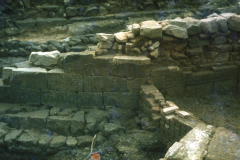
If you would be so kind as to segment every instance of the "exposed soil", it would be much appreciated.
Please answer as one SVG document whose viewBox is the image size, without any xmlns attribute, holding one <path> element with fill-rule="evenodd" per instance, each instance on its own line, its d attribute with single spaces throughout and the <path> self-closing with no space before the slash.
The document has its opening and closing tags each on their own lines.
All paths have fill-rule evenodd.
<svg viewBox="0 0 240 160">
<path fill-rule="evenodd" d="M 194 115 L 204 122 L 208 124 L 212 125 L 216 127 L 224 127 L 239 135 L 240 135 L 240 124 L 239 126 L 240 118 L 240 96 L 238 95 L 233 94 L 225 95 L 219 95 L 216 94 L 212 95 L 208 95 L 200 97 L 188 97 L 178 98 L 166 97 L 166 100 L 172 101 L 182 110 L 193 113 Z"/>
</svg>

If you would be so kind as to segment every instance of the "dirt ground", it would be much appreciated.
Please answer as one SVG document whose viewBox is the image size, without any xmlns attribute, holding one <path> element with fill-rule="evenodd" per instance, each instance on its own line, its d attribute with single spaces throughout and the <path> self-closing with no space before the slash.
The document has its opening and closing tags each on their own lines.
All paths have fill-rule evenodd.
<svg viewBox="0 0 240 160">
<path fill-rule="evenodd" d="M 178 98 L 166 97 L 166 100 L 172 101 L 182 110 L 192 113 L 202 121 L 208 124 L 212 125 L 216 127 L 224 127 L 239 135 L 240 135 L 240 96 L 238 95 L 231 95 L 233 94 L 225 95 L 219 95 L 215 94 L 213 95 L 204 96 L 198 97 L 188 97 Z"/>
</svg>

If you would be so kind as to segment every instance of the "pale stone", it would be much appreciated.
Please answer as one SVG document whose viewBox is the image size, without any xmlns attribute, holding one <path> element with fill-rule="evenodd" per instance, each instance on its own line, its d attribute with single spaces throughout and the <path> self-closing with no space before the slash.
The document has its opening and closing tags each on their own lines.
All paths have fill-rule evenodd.
<svg viewBox="0 0 240 160">
<path fill-rule="evenodd" d="M 137 64 L 141 65 L 150 64 L 150 58 L 143 56 L 115 56 L 113 59 L 113 63 L 116 64 L 122 64 L 126 63 L 131 64 Z"/>
<path fill-rule="evenodd" d="M 165 158 L 170 159 L 172 159 L 179 151 L 183 145 L 182 143 L 176 142 L 168 149 L 168 150 L 165 156 Z"/>
<path fill-rule="evenodd" d="M 162 37 L 162 27 L 158 22 L 154 21 L 145 21 L 141 23 L 140 31 L 140 35 L 147 38 L 154 39 L 161 39 Z"/>
<path fill-rule="evenodd" d="M 152 51 L 157 48 L 159 47 L 160 43 L 158 40 L 157 42 L 156 42 L 152 45 L 150 45 L 152 46 L 147 49 L 151 51 Z"/>
<path fill-rule="evenodd" d="M 58 58 L 60 54 L 60 52 L 56 50 L 57 51 L 47 52 L 32 52 L 29 58 L 29 61 L 33 63 L 35 65 L 41 65 L 46 66 L 57 65 L 58 61 Z"/>
<path fill-rule="evenodd" d="M 174 107 L 172 107 L 164 108 L 162 111 L 165 115 L 173 113 L 177 110 L 180 109 L 176 106 Z"/>
<path fill-rule="evenodd" d="M 109 41 L 114 42 L 115 38 L 116 37 L 112 34 L 98 33 L 96 33 L 95 37 L 100 41 Z"/>
<path fill-rule="evenodd" d="M 128 38 L 127 34 L 128 36 L 128 32 L 117 32 L 119 33 L 115 33 L 114 35 L 117 42 L 122 43 L 126 43 Z"/>
<path fill-rule="evenodd" d="M 133 39 L 135 36 L 132 32 L 128 32 L 127 35 L 128 40 L 129 39 Z"/>
<path fill-rule="evenodd" d="M 133 24 L 132 27 L 132 31 L 134 34 L 135 35 L 139 35 L 140 33 L 140 25 L 138 24 Z"/>
<path fill-rule="evenodd" d="M 173 160 L 200 160 L 205 152 L 208 148 L 208 145 L 211 139 L 213 133 L 214 128 L 213 127 L 209 127 L 209 125 L 207 125 L 200 123 L 184 136 L 180 141 L 181 145 L 182 143 L 183 145 L 179 151 L 172 159 Z"/>
<path fill-rule="evenodd" d="M 132 53 L 131 52 L 133 43 L 126 43 L 125 49 L 125 53 L 128 54 Z"/>
<path fill-rule="evenodd" d="M 132 25 L 126 25 L 126 26 L 125 30 L 128 31 L 132 31 Z"/>
<path fill-rule="evenodd" d="M 198 20 L 194 19 L 190 17 L 189 17 L 182 19 L 186 22 L 187 26 L 187 29 L 188 35 L 194 35 L 202 33 L 201 32 L 200 24 L 202 23 Z"/>
<path fill-rule="evenodd" d="M 168 25 L 164 27 L 163 28 L 163 32 L 169 35 L 175 36 L 175 37 L 184 39 L 188 38 L 188 35 L 187 30 L 188 29 L 184 28 L 178 26 L 172 25 Z"/>
<path fill-rule="evenodd" d="M 75 147 L 76 146 L 78 142 L 76 138 L 71 136 L 69 136 L 66 141 L 66 145 L 69 147 Z"/>
<path fill-rule="evenodd" d="M 178 111 L 177 114 L 181 117 L 183 118 L 190 117 L 190 114 L 188 112 L 182 111 Z"/>
<path fill-rule="evenodd" d="M 11 67 L 4 67 L 2 71 L 2 79 L 4 84 L 6 85 L 10 85 L 10 81 L 12 74 L 12 70 L 17 68 Z"/>
<path fill-rule="evenodd" d="M 113 44 L 111 41 L 105 41 L 107 42 L 101 41 L 103 42 L 98 43 L 98 48 L 101 49 L 108 49 L 112 48 Z"/>
<path fill-rule="evenodd" d="M 218 25 L 216 19 L 217 18 L 208 18 L 206 19 L 202 19 L 201 22 L 201 29 L 202 33 L 206 33 L 209 34 L 218 32 Z"/>
<path fill-rule="evenodd" d="M 157 48 L 151 52 L 150 55 L 150 56 L 154 58 L 158 58 L 159 52 L 158 48 Z"/>
<path fill-rule="evenodd" d="M 177 105 L 170 101 L 166 101 L 166 102 L 169 106 L 170 107 L 177 107 Z"/>
<path fill-rule="evenodd" d="M 230 17 L 228 21 L 228 28 L 232 30 L 237 31 L 239 32 L 240 30 L 240 15 L 234 15 Z"/>
<path fill-rule="evenodd" d="M 167 20 L 167 24 L 168 22 L 171 26 L 172 25 L 178 26 L 183 28 L 187 28 L 187 24 L 186 21 L 185 21 L 179 17 L 176 18 L 172 20 Z"/>
</svg>

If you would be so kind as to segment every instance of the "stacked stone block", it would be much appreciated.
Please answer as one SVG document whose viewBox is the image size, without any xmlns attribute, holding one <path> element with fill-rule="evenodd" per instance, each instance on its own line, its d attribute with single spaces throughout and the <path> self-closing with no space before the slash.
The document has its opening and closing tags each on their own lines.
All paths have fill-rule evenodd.
<svg viewBox="0 0 240 160">
<path fill-rule="evenodd" d="M 151 85 L 142 85 L 141 88 L 140 94 L 141 96 L 139 104 L 140 109 L 148 118 L 154 125 L 156 127 L 159 129 L 159 133 L 162 134 L 164 142 L 167 144 L 172 145 L 174 142 L 179 141 L 183 137 L 192 129 L 197 125 L 198 121 L 197 119 L 196 119 L 188 113 L 184 111 L 180 111 L 178 106 L 176 106 L 173 102 L 169 101 L 165 101 L 165 99 L 162 94 L 153 84 L 149 84 Z"/>
</svg>

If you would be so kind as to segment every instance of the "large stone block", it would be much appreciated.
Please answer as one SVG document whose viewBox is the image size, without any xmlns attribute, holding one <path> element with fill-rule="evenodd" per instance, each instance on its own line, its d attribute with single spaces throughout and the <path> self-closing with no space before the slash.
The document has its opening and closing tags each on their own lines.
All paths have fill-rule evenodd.
<svg viewBox="0 0 240 160">
<path fill-rule="evenodd" d="M 159 77 L 164 76 L 168 74 L 172 74 L 171 73 L 167 67 L 151 67 L 151 77 Z"/>
<path fill-rule="evenodd" d="M 186 156 L 188 160 L 189 159 L 194 160 L 198 159 L 202 159 L 201 158 L 204 152 L 208 149 L 208 145 L 211 140 L 212 137 L 214 132 L 214 126 L 202 124 L 200 123 L 184 136 L 179 142 L 184 145 L 180 148 L 180 149 L 178 153 L 175 155 L 173 159 L 185 159 Z M 194 148 L 193 146 L 192 144 L 194 144 Z"/>
<path fill-rule="evenodd" d="M 80 107 L 84 107 L 88 106 L 92 107 L 93 106 L 101 108 L 103 107 L 103 97 L 102 92 L 79 92 L 77 95 L 78 106 Z"/>
<path fill-rule="evenodd" d="M 229 18 L 228 23 L 228 28 L 232 30 L 237 31 L 239 32 L 240 30 L 240 26 L 239 28 L 240 24 L 240 15 L 233 15 Z"/>
<path fill-rule="evenodd" d="M 16 68 L 14 67 L 4 67 L 2 71 L 2 80 L 5 85 L 10 85 L 10 81 L 12 74 L 12 70 Z"/>
<path fill-rule="evenodd" d="M 21 29 L 29 29 L 33 28 L 36 24 L 36 20 L 29 18 L 28 19 L 22 20 L 16 20 L 15 22 L 17 27 Z"/>
<path fill-rule="evenodd" d="M 2 80 L 0 80 L 0 102 L 6 102 L 4 103 L 11 102 L 12 102 L 11 95 L 12 97 L 12 93 L 11 86 L 9 85 L 4 85 Z"/>
<path fill-rule="evenodd" d="M 218 45 L 208 45 L 207 50 L 218 52 L 227 52 L 232 51 L 232 47 L 233 49 L 232 45 L 228 44 L 222 44 Z"/>
<path fill-rule="evenodd" d="M 140 35 L 147 38 L 154 39 L 161 39 L 162 37 L 162 26 L 157 23 L 159 22 L 153 21 L 145 21 L 141 23 L 140 31 Z"/>
<path fill-rule="evenodd" d="M 109 76 L 102 76 L 98 77 L 95 76 L 91 77 L 91 91 L 94 92 L 126 92 L 127 88 L 127 82 L 126 78 L 117 77 Z"/>
<path fill-rule="evenodd" d="M 47 129 L 48 129 L 52 132 L 56 132 L 58 134 L 66 136 L 70 136 L 71 135 L 70 133 L 70 129 L 72 121 L 71 117 L 55 116 L 51 116 L 47 118 Z"/>
<path fill-rule="evenodd" d="M 40 89 L 25 88 L 11 87 L 11 94 L 9 99 L 10 99 L 13 104 L 13 102 L 16 103 L 25 104 L 29 104 L 40 105 L 41 101 L 40 103 L 41 96 L 40 93 Z"/>
<path fill-rule="evenodd" d="M 187 48 L 186 51 L 186 55 L 190 57 L 193 57 L 197 55 L 202 55 L 203 53 L 203 47 L 197 47 L 199 48 L 194 48 L 190 49 L 192 48 Z"/>
<path fill-rule="evenodd" d="M 109 41 L 114 42 L 115 38 L 114 34 L 110 34 L 100 33 L 96 33 L 95 37 L 100 41 Z"/>
<path fill-rule="evenodd" d="M 19 152 L 23 152 L 36 153 L 36 154 L 40 152 L 41 152 L 41 150 L 38 146 L 38 141 L 40 137 L 40 134 L 37 132 L 35 132 L 31 130 L 25 130 L 18 139 L 17 141 L 18 145 L 15 149 L 19 151 Z"/>
<path fill-rule="evenodd" d="M 231 94 L 236 93 L 237 89 L 238 83 L 237 79 L 230 79 L 232 80 L 218 81 L 214 82 L 213 91 L 214 94 Z"/>
<path fill-rule="evenodd" d="M 104 97 L 104 105 L 107 105 L 119 107 L 123 109 L 136 110 L 138 109 L 139 98 L 139 94 L 134 93 L 122 92 L 104 92 L 103 99 Z"/>
<path fill-rule="evenodd" d="M 219 28 L 218 30 L 218 24 L 216 20 L 216 18 L 209 18 L 205 19 L 202 19 L 201 22 L 201 26 L 200 24 L 201 28 L 201 32 L 203 33 L 205 33 L 209 34 L 218 32 Z"/>
<path fill-rule="evenodd" d="M 29 61 L 33 63 L 33 64 L 38 66 L 41 65 L 46 66 L 50 66 L 57 65 L 58 63 L 58 57 L 60 54 L 60 52 L 56 50 L 57 51 L 47 52 L 32 52 L 29 58 Z"/>
<path fill-rule="evenodd" d="M 197 97 L 203 95 L 210 95 L 212 94 L 213 86 L 213 82 L 210 83 L 200 84 L 196 85 L 188 86 L 186 86 L 186 90 L 185 94 L 186 96 Z"/>
<path fill-rule="evenodd" d="M 17 69 L 13 69 L 12 72 L 11 82 L 10 82 L 12 87 L 32 88 L 37 89 L 47 89 L 47 73 L 46 69 L 40 68 L 15 68 Z"/>
<path fill-rule="evenodd" d="M 32 128 L 36 128 L 38 130 L 45 129 L 46 127 L 47 122 L 47 118 L 49 114 L 49 110 L 36 110 L 38 111 L 28 112 L 29 116 L 30 114 L 28 121 L 28 126 L 25 126 L 30 129 Z"/>
<path fill-rule="evenodd" d="M 77 107 L 77 94 L 75 92 L 67 91 L 60 91 L 46 90 L 42 90 L 41 93 L 41 103 L 42 103 L 49 106 L 64 107 Z"/>
<path fill-rule="evenodd" d="M 73 117 L 72 116 L 71 131 L 71 135 L 75 137 L 78 136 L 83 135 L 84 131 L 84 127 L 85 121 L 84 111 L 78 111 L 78 113 L 77 111 Z"/>
<path fill-rule="evenodd" d="M 15 114 L 5 114 L 3 120 L 4 122 L 8 123 L 11 127 L 16 128 L 29 129 L 34 128 L 41 131 L 41 130 L 46 128 L 47 118 L 49 114 L 49 110 L 36 110 L 38 111 L 28 112 L 22 112 Z"/>
<path fill-rule="evenodd" d="M 229 52 L 219 52 L 216 56 L 215 58 L 214 56 L 214 62 L 228 62 L 229 60 L 229 56 L 230 56 Z"/>
<path fill-rule="evenodd" d="M 18 129 L 23 128 L 27 128 L 30 115 L 29 113 L 25 112 L 19 112 L 21 113 L 13 114 L 5 114 L 3 120 L 4 122 L 8 123 L 10 127 Z"/>
<path fill-rule="evenodd" d="M 83 90 L 83 76 L 82 74 L 78 74 L 70 73 L 69 74 L 65 73 L 62 69 L 53 69 L 48 72 L 48 88 L 49 90 L 64 91 L 69 91 L 82 92 Z"/>
<path fill-rule="evenodd" d="M 187 29 L 185 28 L 174 25 L 168 25 L 164 27 L 163 28 L 163 32 L 169 35 L 171 35 L 178 38 L 187 39 L 188 37 Z"/>
<path fill-rule="evenodd" d="M 218 127 L 210 142 L 208 146 L 208 153 L 206 157 L 204 158 L 207 160 L 212 160 L 219 159 L 217 160 L 234 159 L 240 159 L 239 150 L 239 145 L 240 141 L 238 137 L 238 135 L 227 129 L 223 127 Z"/>
<path fill-rule="evenodd" d="M 200 26 L 201 22 L 198 20 L 194 19 L 190 17 L 189 17 L 182 19 L 186 22 L 187 26 L 187 29 L 188 35 L 195 35 L 201 33 L 201 29 Z"/>
<path fill-rule="evenodd" d="M 94 63 L 95 75 L 98 76 L 105 76 L 109 75 L 107 76 L 113 75 L 114 63 L 113 65 L 112 60 L 114 56 L 112 55 L 105 55 L 103 56 L 97 57 L 94 59 Z"/>
<path fill-rule="evenodd" d="M 67 53 L 63 60 L 63 68 L 65 73 L 72 73 L 88 75 L 94 75 L 94 64 L 93 59 L 95 55 L 95 52 L 93 51 L 84 51 L 86 52 L 74 53 Z"/>
<path fill-rule="evenodd" d="M 150 74 L 149 63 L 150 65 L 150 59 L 146 57 L 128 56 L 116 56 L 113 58 L 114 70 L 114 76 L 123 77 L 134 77 L 139 78 L 148 77 Z"/>
</svg>

